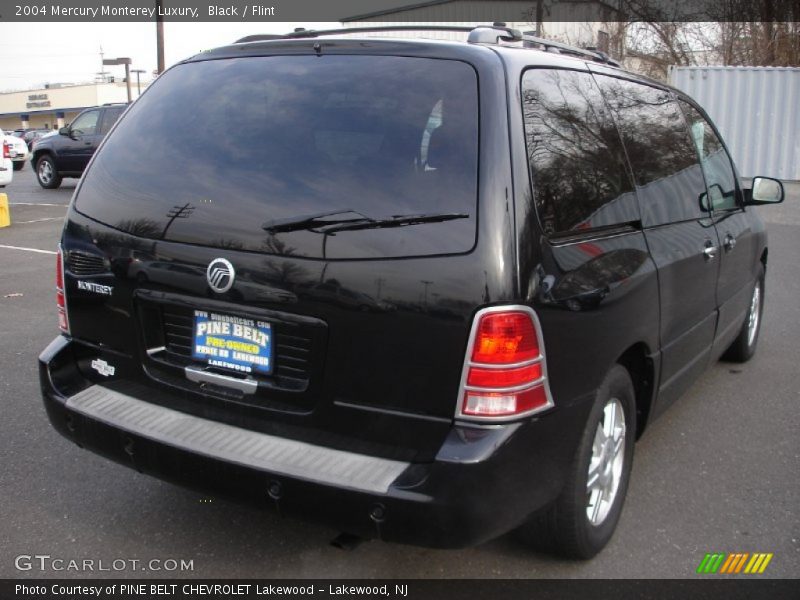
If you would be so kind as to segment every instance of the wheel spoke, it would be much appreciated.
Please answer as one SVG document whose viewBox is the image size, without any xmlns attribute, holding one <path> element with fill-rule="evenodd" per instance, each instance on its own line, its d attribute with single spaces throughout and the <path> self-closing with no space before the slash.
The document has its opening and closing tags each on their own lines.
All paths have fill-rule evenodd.
<svg viewBox="0 0 800 600">
<path fill-rule="evenodd" d="M 600 487 L 595 495 L 594 501 L 594 505 L 592 507 L 591 521 L 594 523 L 597 523 L 598 518 L 603 501 L 604 494 L 604 490 Z"/>
<path fill-rule="evenodd" d="M 615 440 L 614 447 L 614 456 L 616 457 L 623 447 L 625 442 L 624 427 L 620 431 L 619 437 Z"/>
<path fill-rule="evenodd" d="M 612 437 L 614 432 L 614 428 L 616 424 L 616 402 L 612 400 L 606 407 L 605 411 L 604 428 L 604 432 L 607 438 Z"/>
<path fill-rule="evenodd" d="M 598 425 L 593 443 L 593 450 L 598 454 L 600 450 L 605 442 L 607 437 L 603 429 L 599 423 Z"/>
<path fill-rule="evenodd" d="M 603 462 L 600 460 L 593 461 L 590 464 L 589 471 L 587 479 L 587 489 L 590 490 L 596 488 L 602 469 Z"/>
<path fill-rule="evenodd" d="M 748 317 L 748 324 L 747 341 L 748 345 L 752 345 L 755 340 L 758 328 L 760 315 L 760 300 L 761 290 L 759 282 L 756 283 L 751 301 L 750 311 Z"/>
</svg>

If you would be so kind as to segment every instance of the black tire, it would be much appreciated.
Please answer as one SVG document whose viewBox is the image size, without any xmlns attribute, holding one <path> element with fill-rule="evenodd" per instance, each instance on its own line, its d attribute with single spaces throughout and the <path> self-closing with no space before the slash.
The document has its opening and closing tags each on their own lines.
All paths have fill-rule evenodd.
<svg viewBox="0 0 800 600">
<path fill-rule="evenodd" d="M 634 387 L 627 369 L 616 364 L 609 372 L 599 388 L 577 450 L 569 471 L 561 494 L 549 508 L 535 516 L 521 528 L 523 539 L 536 550 L 547 550 L 573 559 L 590 559 L 607 545 L 613 535 L 622 511 L 630 477 L 636 432 Z M 623 417 L 623 443 L 620 449 L 622 460 L 619 470 L 610 469 L 615 475 L 610 479 L 612 488 L 616 480 L 616 486 L 611 502 L 603 505 L 603 510 L 597 513 L 597 521 L 593 523 L 588 513 L 594 506 L 591 501 L 599 491 L 590 493 L 587 489 L 589 474 L 598 428 L 606 417 L 606 405 L 612 403 L 617 411 L 621 405 Z"/>
<path fill-rule="evenodd" d="M 24 165 L 24 161 L 14 161 L 13 164 L 13 170 L 15 171 L 19 171 L 23 169 Z"/>
<path fill-rule="evenodd" d="M 762 320 L 765 295 L 765 271 L 761 265 L 752 293 L 750 305 L 739 333 L 735 339 L 723 355 L 723 360 L 742 363 L 750 360 L 756 351 Z M 751 324 L 754 320 L 754 331 L 751 337 Z"/>
<path fill-rule="evenodd" d="M 59 174 L 55 164 L 52 158 L 48 153 L 40 157 L 36 163 L 36 174 L 37 180 L 41 187 L 48 189 L 57 189 L 61 184 L 62 178 Z M 50 171 L 52 174 L 48 179 L 45 163 L 49 164 Z"/>
</svg>

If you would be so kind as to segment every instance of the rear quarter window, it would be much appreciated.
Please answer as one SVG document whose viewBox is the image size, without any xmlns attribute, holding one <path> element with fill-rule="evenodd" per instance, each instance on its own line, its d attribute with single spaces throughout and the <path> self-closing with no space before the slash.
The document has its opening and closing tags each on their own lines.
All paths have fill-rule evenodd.
<svg viewBox="0 0 800 600">
<path fill-rule="evenodd" d="M 590 230 L 639 220 L 639 213 L 620 137 L 591 74 L 586 72 L 549 69 L 530 69 L 522 75 L 522 101 L 528 159 L 535 201 L 540 220 L 546 233 L 553 234 Z"/>
</svg>

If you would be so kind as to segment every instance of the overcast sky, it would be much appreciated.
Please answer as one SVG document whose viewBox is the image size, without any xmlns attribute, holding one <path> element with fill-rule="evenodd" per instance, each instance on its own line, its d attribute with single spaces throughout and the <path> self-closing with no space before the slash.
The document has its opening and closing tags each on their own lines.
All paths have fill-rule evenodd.
<svg viewBox="0 0 800 600">
<path fill-rule="evenodd" d="M 93 23 L 0 23 L 0 91 L 23 90 L 42 87 L 44 83 L 69 83 L 93 81 L 101 66 L 99 51 L 101 45 L 106 58 L 131 57 L 133 69 L 143 69 L 148 72 L 142 79 L 148 79 L 156 66 L 156 23 Z M 315 28 L 336 28 L 340 26 L 337 22 L 317 23 L 185 23 L 165 22 L 165 61 L 167 67 L 198 52 L 230 43 L 243 36 L 258 33 L 287 33 L 296 27 Z M 113 74 L 123 77 L 124 67 L 106 67 Z"/>
</svg>

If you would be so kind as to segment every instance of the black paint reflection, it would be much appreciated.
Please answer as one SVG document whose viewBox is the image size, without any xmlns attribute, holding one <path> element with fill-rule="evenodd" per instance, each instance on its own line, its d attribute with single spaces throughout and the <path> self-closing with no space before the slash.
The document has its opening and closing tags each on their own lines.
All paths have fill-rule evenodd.
<svg viewBox="0 0 800 600">
<path fill-rule="evenodd" d="M 585 261 L 578 267 L 558 277 L 545 274 L 541 282 L 539 301 L 545 304 L 557 305 L 572 311 L 596 309 L 607 295 L 616 287 L 632 277 L 644 264 L 648 256 L 647 252 L 636 248 L 622 248 L 604 252 L 602 248 L 592 243 L 586 243 L 558 249 L 554 256 L 565 258 L 564 254 L 571 253 L 585 256 L 595 254 L 595 257 Z"/>
</svg>

